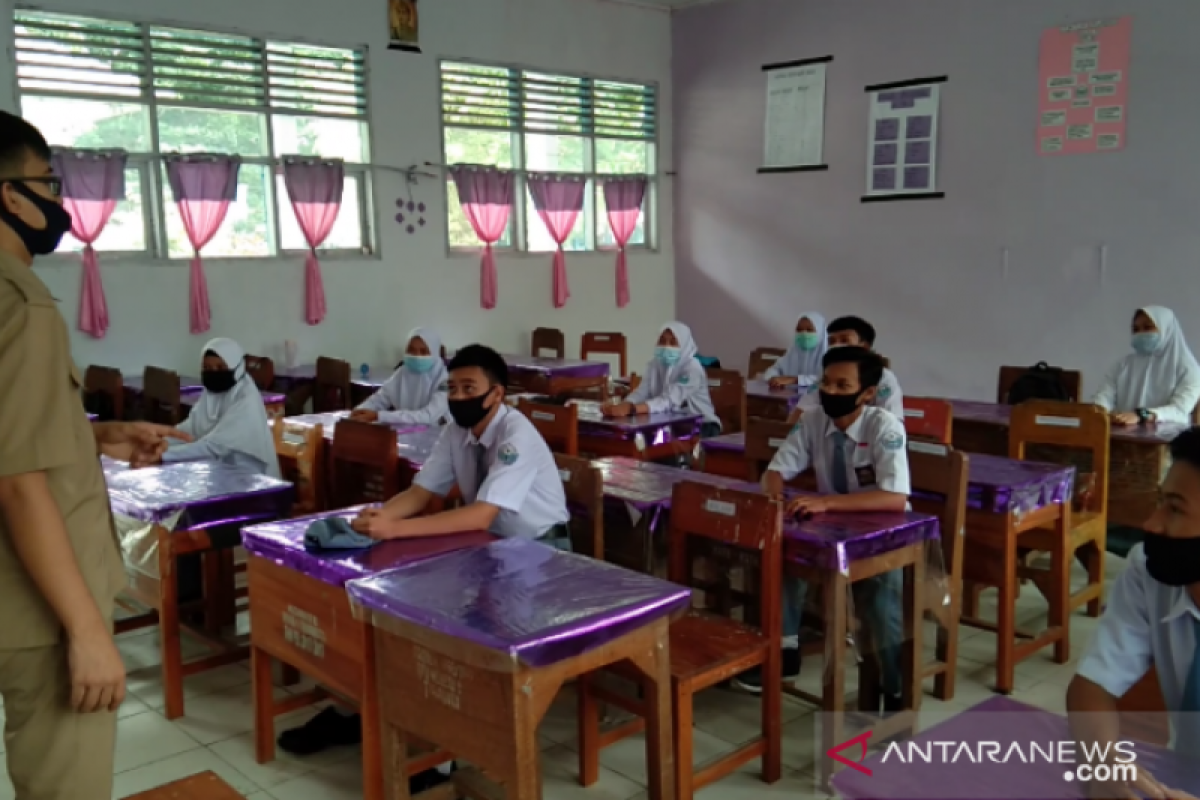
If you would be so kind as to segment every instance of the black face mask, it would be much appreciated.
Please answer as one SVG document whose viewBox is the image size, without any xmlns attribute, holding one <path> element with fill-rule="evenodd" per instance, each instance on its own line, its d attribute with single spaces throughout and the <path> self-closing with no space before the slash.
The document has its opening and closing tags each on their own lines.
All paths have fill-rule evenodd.
<svg viewBox="0 0 1200 800">
<path fill-rule="evenodd" d="M 8 184 L 35 205 L 42 213 L 46 221 L 45 227 L 41 229 L 32 228 L 0 203 L 0 219 L 5 223 L 20 237 L 29 253 L 34 256 L 51 254 L 57 249 L 64 235 L 71 229 L 72 217 L 59 203 L 38 194 L 20 181 L 12 181 Z"/>
<path fill-rule="evenodd" d="M 235 374 L 233 370 L 208 370 L 202 372 L 201 376 L 202 384 L 206 391 L 218 394 L 223 394 L 228 392 L 235 386 L 236 382 Z"/>
<path fill-rule="evenodd" d="M 840 419 L 854 413 L 858 406 L 859 399 L 862 395 L 861 391 L 854 394 L 839 395 L 820 391 L 819 398 L 821 407 L 830 419 Z"/>
<path fill-rule="evenodd" d="M 465 429 L 472 429 L 480 423 L 492 409 L 483 405 L 491 394 L 490 390 L 481 396 L 472 398 L 448 401 L 448 410 L 455 423 Z"/>
<path fill-rule="evenodd" d="M 1200 538 L 1173 538 L 1158 534 L 1146 533 L 1144 543 L 1147 570 L 1152 579 L 1164 585 L 1172 587 L 1182 587 L 1200 583 Z"/>
</svg>

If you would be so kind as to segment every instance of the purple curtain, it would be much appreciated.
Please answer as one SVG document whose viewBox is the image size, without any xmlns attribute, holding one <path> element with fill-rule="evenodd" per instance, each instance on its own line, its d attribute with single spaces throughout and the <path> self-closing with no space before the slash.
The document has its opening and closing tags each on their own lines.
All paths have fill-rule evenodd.
<svg viewBox="0 0 1200 800">
<path fill-rule="evenodd" d="M 217 233 L 227 214 L 229 206 L 236 198 L 237 180 L 242 158 L 235 155 L 213 154 L 198 154 L 178 155 L 174 154 L 165 157 L 168 178 L 186 233 L 194 251 L 190 266 L 189 310 L 190 330 L 193 335 L 209 331 L 211 315 L 201 251 Z"/>
<path fill-rule="evenodd" d="M 630 299 L 626 247 L 636 227 L 641 214 L 647 183 L 646 177 L 633 177 L 606 180 L 603 189 L 608 219 L 618 246 L 616 266 L 616 300 L 619 308 L 625 307 Z"/>
<path fill-rule="evenodd" d="M 324 160 L 285 156 L 283 160 L 283 171 L 286 189 L 300 228 L 310 249 L 305 264 L 305 314 L 308 325 L 318 325 L 326 316 L 326 301 L 322 276 L 316 250 L 328 237 L 340 211 L 345 177 L 344 163 L 339 160 Z"/>
<path fill-rule="evenodd" d="M 513 176 L 511 172 L 488 167 L 481 167 L 473 165 L 453 165 L 448 171 L 456 186 L 463 211 L 476 234 L 484 245 L 481 261 L 481 308 L 492 309 L 496 306 L 498 291 L 493 245 L 502 238 L 507 226 L 513 203 Z"/>
<path fill-rule="evenodd" d="M 562 246 L 570 234 L 584 205 L 584 198 L 587 185 L 586 179 L 576 176 L 530 174 L 527 179 L 528 188 L 536 210 L 557 245 L 552 261 L 553 284 L 552 288 L 554 308 L 564 307 L 570 295 L 565 263 L 565 253 Z"/>
<path fill-rule="evenodd" d="M 124 150 L 78 150 L 55 148 L 52 157 L 53 171 L 62 178 L 64 207 L 72 216 L 71 234 L 84 245 L 82 281 L 77 323 L 80 330 L 97 339 L 105 337 L 109 324 L 108 311 L 96 252 L 93 246 L 109 222 L 118 202 L 125 198 L 125 172 L 128 156 Z"/>
</svg>

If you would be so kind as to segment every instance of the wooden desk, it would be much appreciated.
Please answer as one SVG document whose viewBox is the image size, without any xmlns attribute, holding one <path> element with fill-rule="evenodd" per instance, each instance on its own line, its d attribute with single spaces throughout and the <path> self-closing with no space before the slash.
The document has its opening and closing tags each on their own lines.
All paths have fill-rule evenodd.
<svg viewBox="0 0 1200 800">
<path fill-rule="evenodd" d="M 573 401 L 578 408 L 580 454 L 594 457 L 622 456 L 640 460 L 653 461 L 671 458 L 683 454 L 691 453 L 699 439 L 699 431 L 703 418 L 698 414 L 673 412 L 637 416 L 619 419 L 603 417 L 600 403 L 591 401 Z"/>
<path fill-rule="evenodd" d="M 509 370 L 509 383 L 534 394 L 560 395 L 568 392 L 593 391 L 603 395 L 610 373 L 610 368 L 607 362 L 549 358 L 524 355 L 503 354 Z"/>
<path fill-rule="evenodd" d="M 213 462 L 186 462 L 136 470 L 104 458 L 104 469 L 112 509 L 118 526 L 129 583 L 125 594 L 152 612 L 116 623 L 118 633 L 158 624 L 162 657 L 162 674 L 166 719 L 176 719 L 184 714 L 183 677 L 245 659 L 249 651 L 220 639 L 221 628 L 234 621 L 234 581 L 231 550 L 240 543 L 239 530 L 245 524 L 287 517 L 293 498 L 293 487 L 289 483 Z M 217 653 L 184 665 L 182 655 L 177 558 L 198 553 L 204 558 L 205 630 L 188 630 Z"/>
<path fill-rule="evenodd" d="M 745 432 L 739 432 L 710 438 L 702 441 L 701 446 L 703 453 L 703 469 L 707 473 L 746 480 L 753 480 L 751 466 L 745 461 Z"/>
<path fill-rule="evenodd" d="M 372 624 L 378 664 L 378 690 L 385 745 L 395 750 L 389 764 L 406 754 L 409 740 L 415 737 L 452 751 L 478 768 L 454 774 L 458 792 L 480 797 L 484 776 L 503 784 L 506 800 L 541 800 L 537 727 L 562 685 L 574 677 L 625 661 L 643 675 L 653 711 L 646 723 L 647 770 L 650 800 L 675 800 L 668 623 L 690 605 L 690 590 L 533 542 L 513 539 L 453 553 L 347 584 L 355 614 Z M 405 774 L 393 769 L 388 773 L 390 796 L 404 800 L 410 796 Z M 586 602 L 581 603 L 580 587 L 586 587 Z"/>
<path fill-rule="evenodd" d="M 747 407 L 747 416 L 780 421 L 785 421 L 803 393 L 800 387 L 793 385 L 777 389 L 770 388 L 769 382 L 760 380 L 749 380 L 746 385 Z"/>
<path fill-rule="evenodd" d="M 242 530 L 242 543 L 250 555 L 247 572 L 249 582 L 256 760 L 263 764 L 275 759 L 274 717 L 312 704 L 325 696 L 321 690 L 276 703 L 273 696 L 272 659 L 294 668 L 361 709 L 363 730 L 362 751 L 365 799 L 384 800 L 382 752 L 376 690 L 374 641 L 369 627 L 354 618 L 345 589 L 345 582 L 460 549 L 485 545 L 494 539 L 487 532 L 385 542 L 370 549 L 311 554 L 304 549 L 304 533 L 314 520 L 332 516 L 352 518 L 359 509 L 345 510 L 247 527 Z M 412 776 L 453 758 L 445 752 L 433 752 L 412 760 L 407 773 Z"/>
</svg>

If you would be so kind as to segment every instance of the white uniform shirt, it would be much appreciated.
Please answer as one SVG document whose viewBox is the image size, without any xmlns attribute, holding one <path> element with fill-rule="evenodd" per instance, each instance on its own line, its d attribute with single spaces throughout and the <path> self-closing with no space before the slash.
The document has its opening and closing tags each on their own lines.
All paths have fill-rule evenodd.
<svg viewBox="0 0 1200 800">
<path fill-rule="evenodd" d="M 637 388 L 624 399 L 631 404 L 647 404 L 651 413 L 664 413 L 671 412 L 700 414 L 704 421 L 720 425 L 709 391 L 708 379 L 704 368 L 696 358 L 692 357 L 669 370 L 654 360 L 647 366 L 646 375 Z"/>
<path fill-rule="evenodd" d="M 508 538 L 536 539 L 546 534 L 555 526 L 567 523 L 570 519 L 561 477 L 552 453 L 542 436 L 525 416 L 503 404 L 479 439 L 470 431 L 453 424 L 445 426 L 425 464 L 415 479 L 416 485 L 443 497 L 457 484 L 467 503 L 485 502 L 501 508 L 489 531 L 497 535 Z M 478 465 L 480 444 L 486 449 L 487 475 L 482 481 Z"/>
<path fill-rule="evenodd" d="M 911 490 L 910 475 L 907 462 L 905 429 L 903 423 L 891 413 L 882 409 L 868 406 L 863 408 L 861 416 L 846 430 L 846 486 L 849 494 L 877 490 L 909 495 Z M 811 466 L 815 470 L 819 494 L 835 494 L 833 472 L 836 427 L 820 407 L 806 412 L 778 450 L 769 466 L 769 470 L 780 473 L 784 480 L 791 480 Z"/>
<path fill-rule="evenodd" d="M 1200 618 L 1200 612 L 1184 587 L 1169 587 L 1154 580 L 1147 571 L 1143 545 L 1138 544 L 1130 551 L 1125 569 L 1117 578 L 1108 595 L 1107 604 L 1095 636 L 1077 669 L 1078 675 L 1097 684 L 1114 697 L 1121 697 L 1140 680 L 1153 663 L 1159 680 L 1166 708 L 1170 711 L 1174 727 L 1175 715 L 1179 714 L 1196 647 L 1194 621 Z"/>
<path fill-rule="evenodd" d="M 889 368 L 885 368 L 877 392 L 876 396 L 871 405 L 877 408 L 886 409 L 902 421 L 904 417 L 903 394 L 895 375 Z M 819 408 L 819 382 L 810 386 L 808 392 L 799 399 L 798 407 L 806 414 L 814 408 Z"/>
</svg>

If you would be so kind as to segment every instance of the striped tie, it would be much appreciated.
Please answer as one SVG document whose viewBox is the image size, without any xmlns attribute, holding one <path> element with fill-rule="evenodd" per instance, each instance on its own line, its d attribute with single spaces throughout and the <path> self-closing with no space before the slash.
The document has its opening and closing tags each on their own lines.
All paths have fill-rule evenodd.
<svg viewBox="0 0 1200 800">
<path fill-rule="evenodd" d="M 831 479 L 834 492 L 840 494 L 845 494 L 849 493 L 847 473 L 846 454 L 846 444 L 849 438 L 847 434 L 841 431 L 834 431 L 833 436 L 835 449 L 833 459 Z"/>
</svg>

